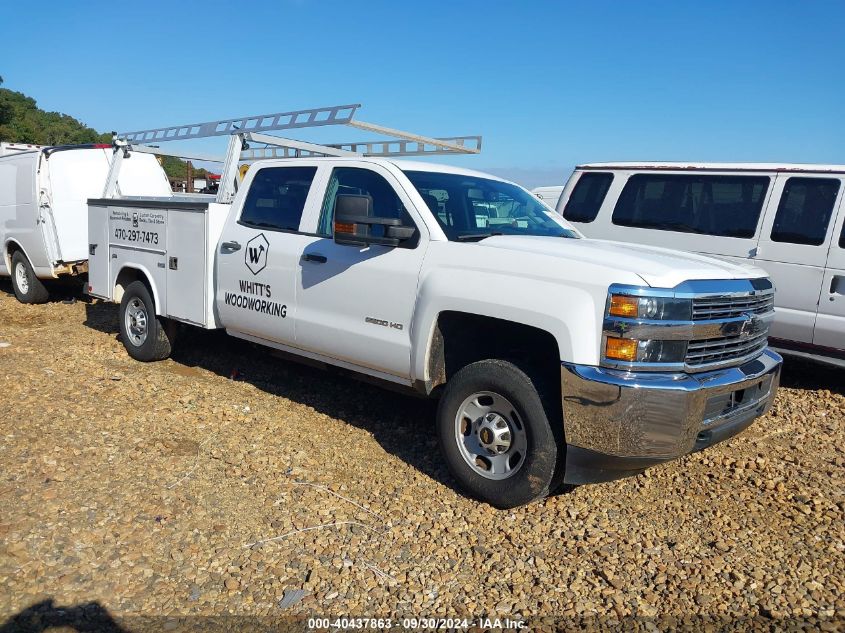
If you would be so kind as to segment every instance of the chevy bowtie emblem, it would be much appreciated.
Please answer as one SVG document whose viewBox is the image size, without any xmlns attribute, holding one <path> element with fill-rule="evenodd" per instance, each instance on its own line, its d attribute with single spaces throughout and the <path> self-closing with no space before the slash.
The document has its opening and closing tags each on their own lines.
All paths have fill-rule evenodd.
<svg viewBox="0 0 845 633">
<path fill-rule="evenodd" d="M 742 324 L 740 331 L 740 335 L 745 337 L 749 337 L 753 335 L 756 329 L 756 325 L 754 316 L 749 313 L 742 313 L 746 320 Z"/>
</svg>

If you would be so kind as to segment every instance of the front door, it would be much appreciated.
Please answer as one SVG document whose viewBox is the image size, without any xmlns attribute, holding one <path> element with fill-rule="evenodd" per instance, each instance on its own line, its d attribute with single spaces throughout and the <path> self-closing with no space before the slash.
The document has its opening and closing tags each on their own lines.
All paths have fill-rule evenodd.
<svg viewBox="0 0 845 633">
<path fill-rule="evenodd" d="M 818 309 L 833 222 L 832 217 L 841 187 L 841 178 L 834 177 L 782 174 L 777 177 L 771 201 L 762 227 L 756 263 L 770 274 L 776 288 L 776 317 L 771 329 L 771 337 L 812 344 L 814 326 Z"/>
<path fill-rule="evenodd" d="M 410 377 L 411 324 L 427 236 L 420 233 L 421 222 L 414 220 L 407 210 L 413 207 L 395 177 L 387 169 L 363 162 L 361 166 L 335 167 L 331 173 L 316 228 L 317 237 L 311 238 L 302 250 L 298 276 L 296 338 L 298 347 L 403 379 Z M 373 216 L 401 218 L 406 225 L 416 225 L 418 236 L 399 247 L 391 248 L 377 245 L 360 247 L 335 244 L 332 237 L 335 200 L 338 194 L 354 194 L 371 196 Z"/>
<path fill-rule="evenodd" d="M 841 192 L 839 206 L 838 218 L 830 248 L 823 281 L 818 313 L 814 333 L 813 344 L 820 346 L 845 351 L 845 201 L 845 192 Z"/>
<path fill-rule="evenodd" d="M 247 189 L 241 209 L 234 209 L 228 218 L 218 245 L 217 262 L 216 304 L 223 326 L 233 334 L 241 333 L 268 341 L 291 345 L 294 341 L 294 320 L 296 315 L 295 288 L 299 257 L 308 237 L 299 233 L 300 223 L 304 211 L 309 204 L 318 204 L 313 196 L 312 184 L 318 169 L 317 164 L 299 163 L 295 166 L 270 166 L 257 168 L 243 184 Z"/>
</svg>

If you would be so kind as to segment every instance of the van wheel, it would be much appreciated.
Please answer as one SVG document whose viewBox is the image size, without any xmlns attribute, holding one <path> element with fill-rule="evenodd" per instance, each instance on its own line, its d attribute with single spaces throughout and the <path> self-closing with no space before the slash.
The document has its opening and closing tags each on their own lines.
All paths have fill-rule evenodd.
<svg viewBox="0 0 845 633">
<path fill-rule="evenodd" d="M 120 309 L 120 338 L 130 356 L 139 361 L 148 362 L 166 359 L 170 355 L 175 337 L 175 324 L 161 317 L 156 316 L 154 302 L 146 285 L 140 281 L 134 281 L 127 287 L 122 299 Z"/>
<path fill-rule="evenodd" d="M 43 283 L 37 278 L 31 265 L 24 254 L 20 251 L 16 251 L 12 257 L 12 283 L 14 292 L 16 297 L 21 303 L 30 304 L 39 304 L 47 302 L 49 298 L 49 294 Z"/>
<path fill-rule="evenodd" d="M 535 384 L 529 376 L 512 363 L 499 360 L 483 360 L 464 367 L 448 381 L 438 407 L 437 423 L 438 439 L 449 470 L 469 494 L 498 508 L 511 508 L 543 498 L 547 495 L 555 477 L 559 454 L 563 449 L 559 444 Z"/>
</svg>

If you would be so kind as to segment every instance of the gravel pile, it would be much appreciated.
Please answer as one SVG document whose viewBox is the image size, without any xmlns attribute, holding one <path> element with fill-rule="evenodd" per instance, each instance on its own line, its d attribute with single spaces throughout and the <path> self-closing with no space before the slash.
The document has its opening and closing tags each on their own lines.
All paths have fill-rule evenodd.
<svg viewBox="0 0 845 633">
<path fill-rule="evenodd" d="M 27 307 L 16 303 L 5 280 L 0 286 L 0 621 L 46 600 L 62 606 L 93 605 L 119 618 L 132 615 L 369 616 L 482 616 L 537 619 L 546 616 L 597 624 L 637 616 L 639 622 L 698 614 L 759 624 L 811 620 L 833 631 L 845 617 L 845 374 L 790 362 L 774 410 L 736 439 L 630 479 L 579 488 L 528 507 L 504 513 L 461 496 L 440 462 L 434 436 L 434 405 L 273 357 L 266 352 L 218 333 L 194 332 L 182 338 L 173 359 L 155 365 L 133 362 L 117 340 L 117 307 L 83 300 Z"/>
</svg>

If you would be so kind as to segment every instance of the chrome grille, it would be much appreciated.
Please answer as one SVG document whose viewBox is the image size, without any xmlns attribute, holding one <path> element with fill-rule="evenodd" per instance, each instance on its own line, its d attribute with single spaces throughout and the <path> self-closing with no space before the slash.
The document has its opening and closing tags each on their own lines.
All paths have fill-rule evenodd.
<svg viewBox="0 0 845 633">
<path fill-rule="evenodd" d="M 757 314 L 763 314 L 774 310 L 774 293 L 747 295 L 728 297 L 702 297 L 693 299 L 693 320 L 697 321 L 737 317 L 744 313 Z"/>
<path fill-rule="evenodd" d="M 686 364 L 691 367 L 695 367 L 732 360 L 737 360 L 753 356 L 763 351 L 767 344 L 768 332 L 764 332 L 753 337 L 739 336 L 724 337 L 691 341 L 688 345 Z"/>
</svg>

